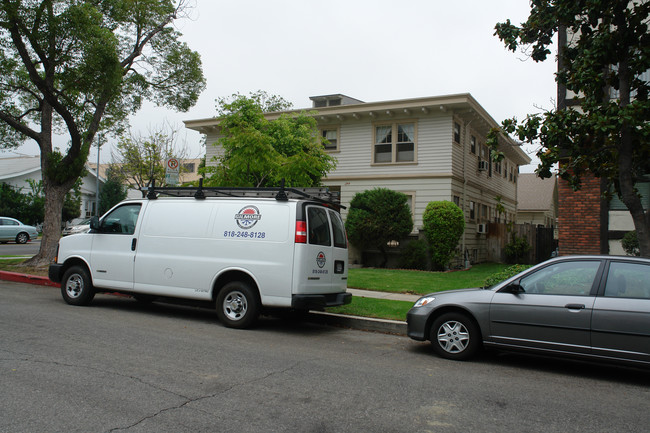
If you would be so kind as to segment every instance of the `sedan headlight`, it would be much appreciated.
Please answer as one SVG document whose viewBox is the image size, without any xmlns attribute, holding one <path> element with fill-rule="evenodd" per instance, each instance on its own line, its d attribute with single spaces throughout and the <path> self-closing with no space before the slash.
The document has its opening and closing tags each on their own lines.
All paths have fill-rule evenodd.
<svg viewBox="0 0 650 433">
<path fill-rule="evenodd" d="M 423 297 L 418 300 L 414 305 L 414 308 L 424 306 L 434 301 L 435 299 L 435 297 L 431 296 L 426 296 L 428 297 Z"/>
</svg>

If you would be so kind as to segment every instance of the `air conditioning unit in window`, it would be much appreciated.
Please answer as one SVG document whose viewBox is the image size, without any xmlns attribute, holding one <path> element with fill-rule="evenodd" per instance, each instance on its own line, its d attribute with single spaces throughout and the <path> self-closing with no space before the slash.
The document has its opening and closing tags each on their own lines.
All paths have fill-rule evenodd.
<svg viewBox="0 0 650 433">
<path fill-rule="evenodd" d="M 487 232 L 487 224 L 477 224 L 477 233 L 482 234 L 488 233 Z"/>
<path fill-rule="evenodd" d="M 479 160 L 478 163 L 478 170 L 480 171 L 484 171 L 488 170 L 489 166 L 489 162 L 485 160 Z"/>
</svg>

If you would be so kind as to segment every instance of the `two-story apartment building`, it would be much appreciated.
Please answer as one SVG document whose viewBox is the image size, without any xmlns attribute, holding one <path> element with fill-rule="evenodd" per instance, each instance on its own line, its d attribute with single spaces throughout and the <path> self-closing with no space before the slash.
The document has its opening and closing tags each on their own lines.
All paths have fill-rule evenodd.
<svg viewBox="0 0 650 433">
<path fill-rule="evenodd" d="M 415 225 L 414 236 L 422 226 L 422 215 L 428 202 L 443 200 L 452 201 L 465 211 L 466 229 L 459 246 L 473 262 L 482 261 L 487 257 L 485 223 L 497 221 L 504 222 L 514 221 L 517 208 L 517 182 L 519 166 L 530 163 L 530 159 L 516 143 L 505 137 L 501 138 L 500 149 L 506 156 L 500 164 L 492 162 L 485 141 L 488 130 L 499 125 L 470 94 L 461 94 L 367 103 L 339 94 L 312 97 L 312 107 L 308 109 L 317 120 L 321 134 L 329 141 L 325 149 L 336 157 L 339 165 L 322 182 L 331 189 L 340 191 L 342 204 L 346 207 L 356 193 L 377 187 L 384 187 L 405 193 L 409 197 Z M 211 145 L 219 141 L 219 118 L 185 121 L 186 127 L 206 134 L 207 150 L 207 164 L 216 164 L 215 157 L 220 155 L 221 147 Z M 282 113 L 267 113 L 269 119 L 278 118 Z M 353 262 L 361 256 L 350 255 Z M 289 110 L 295 113 L 306 110 Z"/>
</svg>

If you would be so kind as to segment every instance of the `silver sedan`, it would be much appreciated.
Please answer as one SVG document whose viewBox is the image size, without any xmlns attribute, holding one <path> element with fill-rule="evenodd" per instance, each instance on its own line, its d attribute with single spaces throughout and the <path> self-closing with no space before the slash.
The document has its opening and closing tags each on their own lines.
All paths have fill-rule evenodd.
<svg viewBox="0 0 650 433">
<path fill-rule="evenodd" d="M 23 244 L 38 237 L 38 230 L 32 226 L 23 224 L 23 223 L 16 219 L 7 217 L 0 217 L 0 242 L 5 243 L 9 241 L 14 241 L 19 244 Z"/>
<path fill-rule="evenodd" d="M 446 358 L 461 360 L 471 358 L 483 347 L 530 351 L 553 355 L 581 357 L 605 361 L 614 361 L 650 366 L 650 259 L 613 256 L 568 256 L 549 260 L 491 287 L 438 292 L 420 298 L 407 315 L 408 335 L 415 340 L 430 340 L 436 353 Z"/>
</svg>

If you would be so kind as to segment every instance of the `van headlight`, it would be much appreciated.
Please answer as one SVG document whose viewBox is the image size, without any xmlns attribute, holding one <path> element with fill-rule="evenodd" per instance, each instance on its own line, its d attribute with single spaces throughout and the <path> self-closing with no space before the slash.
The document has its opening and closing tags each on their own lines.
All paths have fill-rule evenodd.
<svg viewBox="0 0 650 433">
<path fill-rule="evenodd" d="M 436 299 L 434 296 L 427 296 L 421 298 L 417 301 L 416 302 L 413 307 L 415 308 L 424 306 L 432 302 Z"/>
</svg>

